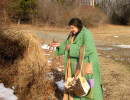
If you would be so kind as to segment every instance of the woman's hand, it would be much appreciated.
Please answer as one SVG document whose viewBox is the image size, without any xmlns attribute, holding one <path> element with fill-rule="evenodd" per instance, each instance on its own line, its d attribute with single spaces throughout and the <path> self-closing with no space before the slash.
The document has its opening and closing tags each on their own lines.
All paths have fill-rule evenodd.
<svg viewBox="0 0 130 100">
<path fill-rule="evenodd" d="M 58 43 L 52 43 L 51 46 L 54 47 L 60 47 L 60 44 Z"/>
<path fill-rule="evenodd" d="M 70 50 L 70 46 L 72 45 L 68 45 L 67 47 L 66 45 L 66 50 L 69 51 Z"/>
</svg>

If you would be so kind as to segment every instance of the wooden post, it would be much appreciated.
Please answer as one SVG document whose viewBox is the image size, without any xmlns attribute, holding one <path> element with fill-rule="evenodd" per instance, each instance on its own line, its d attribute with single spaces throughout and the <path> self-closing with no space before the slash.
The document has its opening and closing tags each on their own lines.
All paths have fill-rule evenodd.
<svg viewBox="0 0 130 100">
<path fill-rule="evenodd" d="M 93 9 L 94 7 L 94 0 L 93 1 Z"/>
</svg>

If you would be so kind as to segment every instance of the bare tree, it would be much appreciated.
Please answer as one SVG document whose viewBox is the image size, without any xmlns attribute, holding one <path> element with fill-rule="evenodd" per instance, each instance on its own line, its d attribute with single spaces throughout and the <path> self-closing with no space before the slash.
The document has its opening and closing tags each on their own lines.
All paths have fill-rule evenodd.
<svg viewBox="0 0 130 100">
<path fill-rule="evenodd" d="M 6 23 L 8 23 L 8 13 L 7 12 L 9 8 L 9 0 L 0 0 L 0 32 L 1 32 L 7 28 L 7 25 L 10 25 Z"/>
<path fill-rule="evenodd" d="M 100 2 L 100 6 L 109 17 L 112 17 L 113 22 L 115 20 L 118 24 L 118 22 L 121 23 L 126 23 L 125 19 L 126 20 L 124 17 L 124 11 L 125 13 L 127 8 L 128 9 L 130 5 L 130 1 L 128 0 L 113 0 L 115 1 L 111 0 L 102 0 L 104 1 Z"/>
<path fill-rule="evenodd" d="M 6 24 L 8 17 L 7 11 L 9 7 L 9 0 L 1 0 L 0 3 L 0 13 L 2 17 L 2 18 Z"/>
</svg>

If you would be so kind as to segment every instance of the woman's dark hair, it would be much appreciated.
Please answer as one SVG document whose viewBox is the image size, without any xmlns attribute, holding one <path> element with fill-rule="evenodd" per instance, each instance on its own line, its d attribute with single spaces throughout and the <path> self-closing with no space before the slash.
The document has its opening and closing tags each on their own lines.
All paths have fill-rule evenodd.
<svg viewBox="0 0 130 100">
<path fill-rule="evenodd" d="M 78 18 L 72 18 L 69 22 L 68 26 L 69 24 L 69 26 L 72 25 L 78 28 L 80 32 L 80 30 L 81 30 L 83 25 L 81 20 Z"/>
</svg>

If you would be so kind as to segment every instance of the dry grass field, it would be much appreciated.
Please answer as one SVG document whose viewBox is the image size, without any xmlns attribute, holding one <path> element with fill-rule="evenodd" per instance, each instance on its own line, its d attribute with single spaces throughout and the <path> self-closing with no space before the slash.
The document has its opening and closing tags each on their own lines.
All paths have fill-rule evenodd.
<svg viewBox="0 0 130 100">
<path fill-rule="evenodd" d="M 129 46 L 130 42 L 130 26 L 125 26 L 111 25 L 105 25 L 107 26 L 103 26 L 98 28 L 90 28 L 90 29 L 93 34 L 95 40 L 96 40 L 102 41 L 107 43 L 122 44 L 128 44 Z"/>
<path fill-rule="evenodd" d="M 104 25 L 106 26 L 101 26 L 97 28 L 88 28 L 92 33 L 94 37 L 95 41 L 96 40 L 102 41 L 107 43 L 122 44 L 130 44 L 129 39 L 130 41 L 130 26 L 126 26 L 114 25 Z M 11 24 L 11 27 L 19 30 L 29 30 L 27 31 L 31 30 L 34 31 L 32 30 L 47 31 L 53 33 L 60 33 L 69 34 L 70 30 L 69 31 L 69 27 L 64 28 L 60 28 L 47 26 L 40 26 L 42 27 L 29 25 L 22 24 L 24 25 L 20 24 L 22 25 Z M 116 37 L 117 36 L 119 37 Z"/>
<path fill-rule="evenodd" d="M 102 79 L 104 91 L 105 95 L 104 100 L 130 100 L 130 89 L 129 85 L 130 81 L 130 56 L 127 56 L 127 62 L 123 60 L 122 62 L 122 59 L 126 58 L 124 57 L 126 56 L 122 56 L 110 53 L 111 52 L 103 52 L 99 50 L 98 49 L 100 63 L 101 67 Z M 105 43 L 120 44 L 125 44 L 130 45 L 130 26 L 125 26 L 109 25 L 105 25 L 107 26 L 103 26 L 96 28 L 89 28 L 93 34 L 94 38 L 94 40 L 97 40 Z M 58 28 L 48 27 L 47 26 L 43 28 L 44 27 L 39 27 L 28 25 L 20 25 L 18 26 L 13 24 L 11 27 L 16 29 L 19 30 L 30 31 L 34 30 L 46 32 L 45 31 L 56 33 L 66 34 L 69 33 L 69 29 Z M 56 80 L 59 80 L 63 78 L 63 74 L 61 77 L 58 73 L 57 71 L 56 73 L 52 70 L 58 68 L 56 67 L 63 66 L 64 60 L 62 59 L 58 60 L 55 59 L 51 64 L 46 67 L 46 70 L 48 70 L 48 72 L 53 71 L 53 74 L 56 74 L 55 78 L 56 77 L 57 77 Z M 61 91 L 61 95 L 54 94 L 57 95 L 57 98 L 62 98 L 62 93 Z M 59 89 L 54 92 L 60 93 Z M 103 55 L 107 55 L 112 57 L 107 57 Z M 121 60 L 116 61 L 117 58 Z M 46 59 L 50 59 L 48 58 L 46 57 Z M 129 53 L 128 51 L 127 53 Z M 63 56 L 61 57 L 63 58 Z M 117 37 L 114 37 L 115 36 Z M 58 74 L 58 77 L 57 75 Z"/>
<path fill-rule="evenodd" d="M 129 100 L 130 98 L 130 85 L 129 87 L 130 79 L 130 69 L 129 69 L 127 64 L 125 65 L 117 62 L 110 58 L 106 58 L 106 57 L 99 56 L 100 63 L 101 67 L 102 76 L 102 80 L 105 91 L 105 96 L 104 100 Z"/>
</svg>

